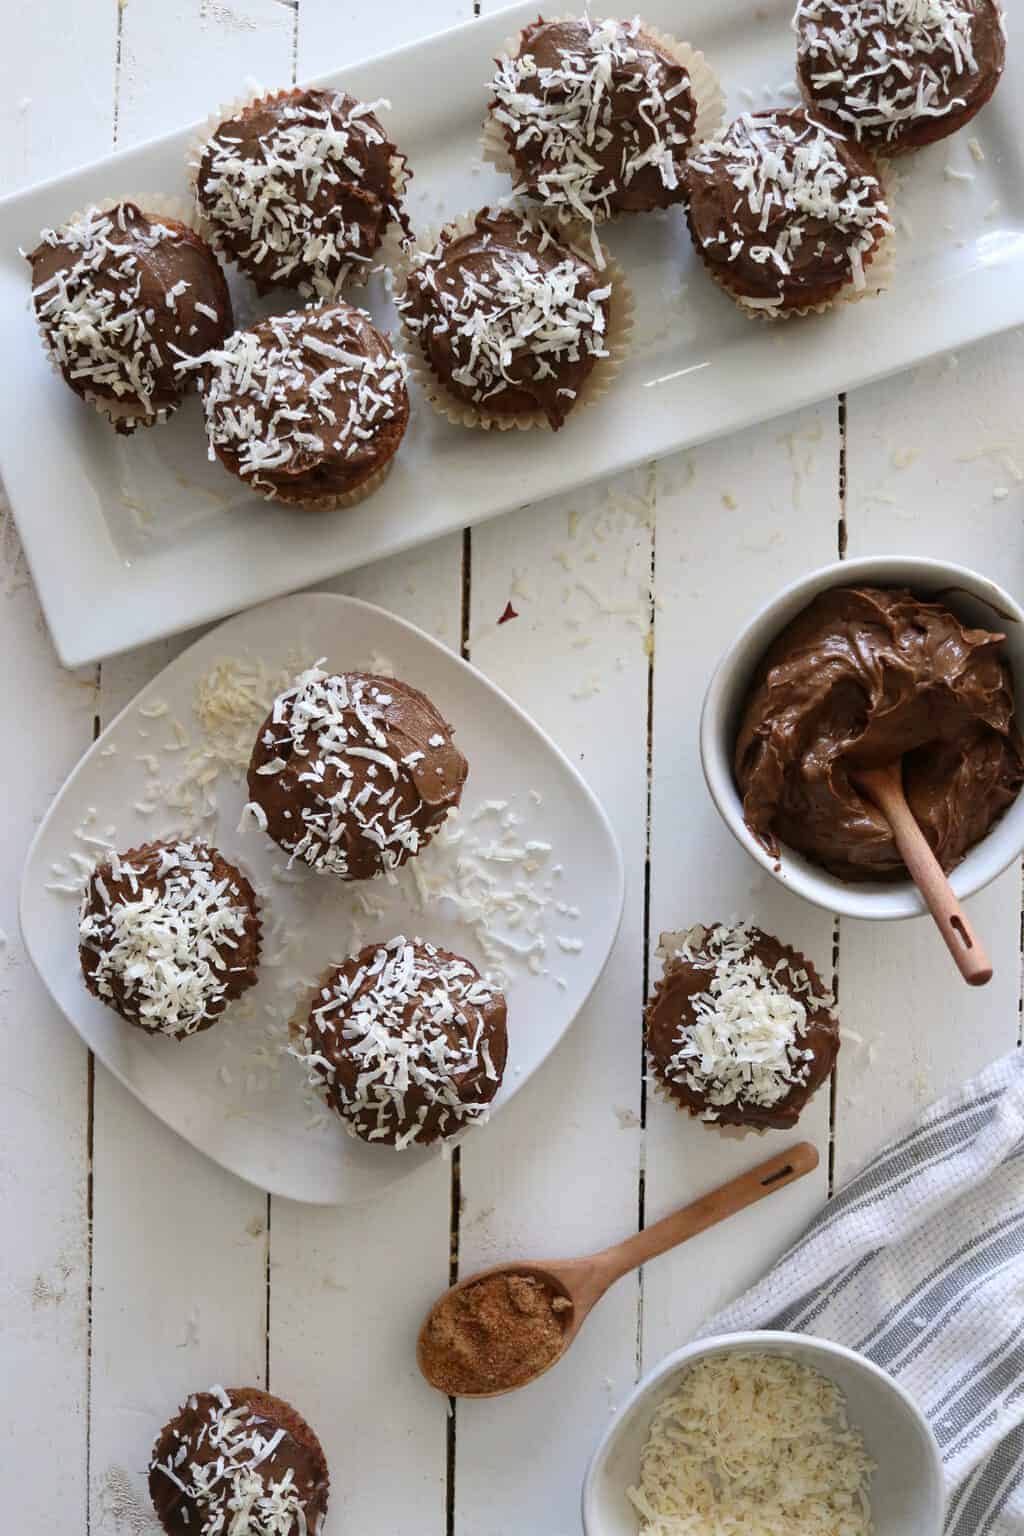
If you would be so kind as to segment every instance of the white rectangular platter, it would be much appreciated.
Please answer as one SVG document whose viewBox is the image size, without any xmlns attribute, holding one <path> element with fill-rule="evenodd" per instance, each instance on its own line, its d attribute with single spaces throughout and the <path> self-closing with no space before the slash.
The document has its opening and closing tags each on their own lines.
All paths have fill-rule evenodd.
<svg viewBox="0 0 1024 1536">
<path fill-rule="evenodd" d="M 255 500 L 206 457 L 198 403 L 192 399 L 168 426 L 119 440 L 55 378 L 41 353 L 28 307 L 27 269 L 17 247 L 32 248 L 41 229 L 102 196 L 183 191 L 187 128 L 0 202 L 0 340 L 9 378 L 18 382 L 0 421 L 0 465 L 57 649 L 66 665 L 78 664 L 169 634 L 565 489 L 880 377 L 1024 320 L 1024 27 L 1018 6 L 1009 6 L 1008 71 L 992 103 L 964 133 L 900 162 L 894 197 L 899 227 L 897 272 L 891 291 L 878 300 L 788 325 L 753 324 L 716 290 L 698 267 L 679 211 L 618 222 L 607 230 L 608 243 L 625 267 L 638 302 L 636 344 L 615 390 L 559 433 L 482 433 L 451 427 L 420 401 L 394 469 L 382 490 L 357 509 L 312 517 Z M 323 79 L 365 99 L 389 98 L 388 128 L 413 165 L 410 217 L 420 229 L 508 193 L 508 183 L 480 161 L 478 141 L 491 58 L 537 10 L 535 2 L 491 15 Z M 646 18 L 703 49 L 726 86 L 729 113 L 795 101 L 791 0 L 649 0 Z M 376 277 L 365 298 L 379 321 L 394 321 L 383 278 Z"/>
<path fill-rule="evenodd" d="M 609 823 L 589 788 L 551 740 L 479 672 L 422 632 L 370 604 L 327 593 L 281 599 L 228 621 L 181 654 L 104 731 L 63 787 L 32 843 L 23 878 L 20 916 L 27 950 L 58 1005 L 101 1061 L 151 1110 L 214 1160 L 271 1193 L 322 1205 L 366 1201 L 440 1153 L 439 1147 L 395 1150 L 356 1141 L 308 1090 L 303 1069 L 287 1052 L 289 1019 L 324 970 L 367 943 L 417 935 L 465 955 L 502 985 L 509 1007 L 509 1060 L 494 1112 L 536 1071 L 573 1020 L 600 976 L 618 929 L 624 892 L 621 858 Z M 286 867 L 286 856 L 241 813 L 247 797 L 242 765 L 273 695 L 289 676 L 322 658 L 329 670 L 387 670 L 424 690 L 451 723 L 471 769 L 460 811 L 395 881 L 345 882 Z M 263 906 L 263 953 L 258 984 L 209 1031 L 182 1042 L 152 1037 L 126 1023 L 85 989 L 77 957 L 77 886 L 106 845 L 123 850 L 194 828 L 249 875 Z"/>
</svg>

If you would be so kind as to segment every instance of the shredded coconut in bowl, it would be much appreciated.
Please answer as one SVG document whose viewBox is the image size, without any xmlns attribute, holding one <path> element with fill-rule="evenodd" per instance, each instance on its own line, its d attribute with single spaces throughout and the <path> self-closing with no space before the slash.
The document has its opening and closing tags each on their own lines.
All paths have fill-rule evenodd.
<svg viewBox="0 0 1024 1536">
<path fill-rule="evenodd" d="M 628 1497 L 643 1519 L 640 1536 L 874 1536 L 868 1490 L 873 1469 L 860 1432 L 849 1424 L 845 1400 L 837 1385 L 816 1371 L 782 1355 L 741 1352 L 709 1356 L 684 1370 L 677 1389 L 657 1410 L 642 1452 L 640 1484 L 627 1490 Z"/>
</svg>

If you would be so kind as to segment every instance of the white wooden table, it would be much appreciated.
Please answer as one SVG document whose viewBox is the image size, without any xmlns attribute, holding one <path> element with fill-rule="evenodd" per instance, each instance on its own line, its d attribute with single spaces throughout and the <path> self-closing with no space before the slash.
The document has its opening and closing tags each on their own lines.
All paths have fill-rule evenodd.
<svg viewBox="0 0 1024 1536">
<path fill-rule="evenodd" d="M 1017 332 L 899 378 L 428 547 L 335 584 L 390 608 L 458 647 L 532 713 L 578 763 L 612 815 L 626 858 L 629 888 L 621 937 L 600 988 L 550 1064 L 453 1166 L 440 1160 L 369 1210 L 310 1209 L 267 1198 L 194 1153 L 92 1062 L 31 971 L 17 935 L 16 884 L 34 824 L 92 736 L 188 639 L 167 642 L 74 676 L 58 667 L 9 519 L 4 522 L 0 634 L 8 743 L 1 922 L 4 1065 L 0 1075 L 0 1270 L 3 1529 L 23 1536 L 148 1536 L 144 1475 L 151 1435 L 185 1393 L 214 1381 L 266 1384 L 300 1406 L 324 1439 L 333 1478 L 329 1536 L 576 1536 L 581 1473 L 594 1441 L 639 1370 L 684 1340 L 700 1318 L 756 1277 L 842 1179 L 920 1105 L 1019 1043 L 1020 871 L 1013 868 L 969 907 L 995 958 L 995 981 L 979 994 L 960 986 L 929 925 L 841 924 L 784 893 L 735 847 L 705 795 L 697 755 L 697 715 L 710 668 L 739 623 L 779 585 L 840 553 L 920 552 L 967 562 L 1020 592 L 1023 553 L 1024 337 Z M 819 1094 L 801 1126 L 824 1152 L 819 1175 L 615 1288 L 557 1373 L 511 1399 L 447 1408 L 415 1375 L 412 1341 L 423 1308 L 448 1279 L 450 1248 L 464 1272 L 505 1255 L 565 1254 L 606 1243 L 767 1155 L 782 1138 L 737 1143 L 702 1128 L 642 1094 L 641 1009 L 659 929 L 749 913 L 836 974 L 845 1042 L 833 1091 Z M 316 74 L 470 16 L 465 0 L 41 0 L 7 15 L 0 65 L 2 180 L 11 189 L 198 117 L 254 79 L 269 85 Z M 520 617 L 496 624 L 509 599 Z"/>
</svg>

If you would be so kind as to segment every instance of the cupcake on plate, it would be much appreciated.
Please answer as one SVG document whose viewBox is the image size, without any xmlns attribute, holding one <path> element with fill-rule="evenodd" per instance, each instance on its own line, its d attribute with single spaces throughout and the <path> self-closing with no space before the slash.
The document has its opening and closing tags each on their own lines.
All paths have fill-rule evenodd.
<svg viewBox="0 0 1024 1536">
<path fill-rule="evenodd" d="M 988 101 L 998 85 L 1005 64 L 1005 24 L 1001 5 L 991 0 L 798 0 L 794 23 L 797 36 L 798 80 L 805 98 L 822 120 L 882 155 L 893 156 L 922 147 L 960 130 Z"/>
<path fill-rule="evenodd" d="M 109 857 L 95 868 L 84 894 L 79 919 L 79 954 L 86 987 L 124 1019 L 151 1034 L 181 1040 L 211 1027 L 228 1006 L 257 981 L 261 928 L 256 897 L 251 884 L 239 870 L 202 841 L 167 841 L 152 843 Z"/>
<path fill-rule="evenodd" d="M 619 213 L 647 212 L 682 201 L 682 169 L 687 153 L 721 122 L 722 102 L 719 85 L 700 54 L 642 22 L 582 18 L 539 19 L 525 28 L 496 62 L 484 142 L 485 155 L 514 177 L 517 187 L 572 220 L 598 221 Z"/>
<path fill-rule="evenodd" d="M 258 734 L 248 770 L 249 814 L 290 856 L 289 860 L 346 880 L 362 880 L 392 873 L 425 847 L 459 801 L 468 771 L 466 760 L 454 745 L 451 728 L 425 695 L 402 681 L 364 673 L 330 674 L 317 665 L 299 676 L 293 686 L 277 697 Z"/>
<path fill-rule="evenodd" d="M 288 1402 L 259 1389 L 214 1387 L 190 1396 L 157 1437 L 149 1464 L 148 1483 L 153 1505 L 165 1536 L 321 1536 L 330 1492 L 325 1454 L 314 1431 Z"/>
<path fill-rule="evenodd" d="M 748 315 L 772 319 L 826 309 L 837 301 L 852 300 L 879 292 L 889 277 L 886 242 L 893 228 L 877 166 L 866 151 L 818 122 L 810 112 L 798 109 L 744 113 L 699 149 L 686 166 L 687 217 L 694 244 L 709 274 Z"/>
<path fill-rule="evenodd" d="M 507 1059 L 506 1003 L 502 994 L 485 981 L 470 961 L 419 939 L 398 937 L 382 945 L 369 945 L 324 976 L 314 994 L 307 1022 L 292 1052 L 306 1065 L 310 1082 L 355 1137 L 401 1149 L 445 1139 L 484 1117 L 501 1083 Z"/>
<path fill-rule="evenodd" d="M 60 228 L 44 230 L 36 248 L 26 256 L 32 271 L 32 300 L 44 350 L 70 388 L 104 414 L 123 435 L 164 420 L 176 409 L 191 381 L 176 368 L 182 358 L 193 358 L 221 344 L 233 325 L 231 302 L 224 276 L 212 250 L 196 231 L 180 219 L 125 201 L 76 214 Z"/>
<path fill-rule="evenodd" d="M 457 424 L 487 428 L 561 428 L 571 413 L 602 396 L 627 350 L 633 306 L 621 272 L 598 247 L 599 271 L 588 243 L 528 212 L 484 209 L 448 224 L 428 247 L 414 252 L 395 292 L 412 369 L 435 408 Z"/>
<path fill-rule="evenodd" d="M 211 457 L 260 495 L 310 510 L 330 510 L 360 502 L 382 483 L 403 437 L 410 416 L 404 364 L 364 312 L 340 301 L 268 318 L 249 330 L 235 332 L 223 345 L 186 366 L 198 370 Z"/>
<path fill-rule="evenodd" d="M 831 1073 L 839 1048 L 839 1029 L 830 996 L 813 965 L 803 955 L 754 926 L 715 924 L 661 937 L 664 973 L 646 1009 L 646 1039 L 649 1061 L 662 1094 L 706 1123 L 760 1129 L 792 1129 L 811 1096 Z"/>
<path fill-rule="evenodd" d="M 374 113 L 383 102 L 364 104 L 343 92 L 327 89 L 279 91 L 230 110 L 211 125 L 204 140 L 194 148 L 190 166 L 198 209 L 213 229 L 218 249 L 247 275 L 262 293 L 281 287 L 324 298 L 334 298 L 346 280 L 364 281 L 388 233 L 405 227 L 402 199 L 409 174 L 402 157 Z"/>
</svg>

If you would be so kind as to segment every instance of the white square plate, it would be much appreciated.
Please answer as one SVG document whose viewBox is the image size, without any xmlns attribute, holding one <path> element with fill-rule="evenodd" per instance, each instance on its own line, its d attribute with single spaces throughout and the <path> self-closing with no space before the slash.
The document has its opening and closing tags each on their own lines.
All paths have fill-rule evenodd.
<svg viewBox="0 0 1024 1536">
<path fill-rule="evenodd" d="M 216 464 L 208 465 L 198 403 L 192 399 L 170 424 L 121 440 L 55 378 L 41 352 L 28 306 L 27 269 L 17 247 L 32 248 L 41 229 L 102 196 L 185 191 L 183 163 L 190 130 L 182 130 L 0 202 L 0 352 L 18 391 L 0 421 L 0 464 L 57 649 L 66 665 L 79 664 L 213 618 L 520 505 L 879 377 L 1024 320 L 1024 27 L 1017 4 L 1008 6 L 1008 71 L 992 103 L 965 132 L 901 162 L 895 202 L 900 216 L 897 275 L 888 295 L 808 322 L 771 326 L 749 322 L 700 270 L 679 212 L 620 221 L 607 230 L 608 243 L 625 267 L 638 301 L 637 345 L 615 389 L 559 433 L 489 433 L 453 428 L 418 400 L 409 433 L 385 487 L 357 509 L 313 517 L 256 500 Z M 480 163 L 478 142 L 491 58 L 538 11 L 535 0 L 324 78 L 364 99 L 390 98 L 389 130 L 410 152 L 414 177 L 409 205 L 414 225 L 424 227 L 508 193 L 509 183 Z M 791 0 L 648 0 L 645 18 L 702 48 L 728 90 L 728 113 L 795 101 Z M 380 277 L 366 298 L 377 319 L 391 325 L 394 316 Z"/>
<path fill-rule="evenodd" d="M 509 1010 L 509 1060 L 495 1110 L 517 1091 L 545 1059 L 582 1007 L 604 968 L 619 925 L 624 889 L 621 856 L 604 812 L 577 772 L 550 739 L 479 672 L 415 628 L 371 605 L 327 593 L 282 599 L 224 623 L 178 657 L 113 721 L 75 769 L 48 813 L 29 851 L 21 891 L 21 924 L 28 953 L 59 1006 L 95 1054 L 146 1106 L 207 1155 L 261 1188 L 292 1199 L 325 1204 L 365 1201 L 439 1153 L 438 1147 L 395 1151 L 350 1138 L 336 1117 L 311 1096 L 300 1064 L 282 1052 L 294 1006 L 326 968 L 365 943 L 416 934 L 464 954 L 485 971 L 499 963 Z M 300 869 L 286 871 L 284 854 L 250 823 L 238 830 L 246 794 L 243 774 L 222 773 L 210 787 L 212 814 L 199 830 L 250 875 L 263 903 L 264 939 L 260 981 L 214 1028 L 184 1042 L 150 1037 L 122 1020 L 85 990 L 77 955 L 77 898 L 66 887 L 69 859 L 95 855 L 98 837 L 124 849 L 183 831 L 182 817 L 153 786 L 158 774 L 166 792 L 179 783 L 192 748 L 210 745 L 196 725 L 197 684 L 225 657 L 276 679 L 323 657 L 333 670 L 386 667 L 428 694 L 451 723 L 471 768 L 460 812 L 391 886 L 381 881 L 347 884 Z"/>
</svg>

